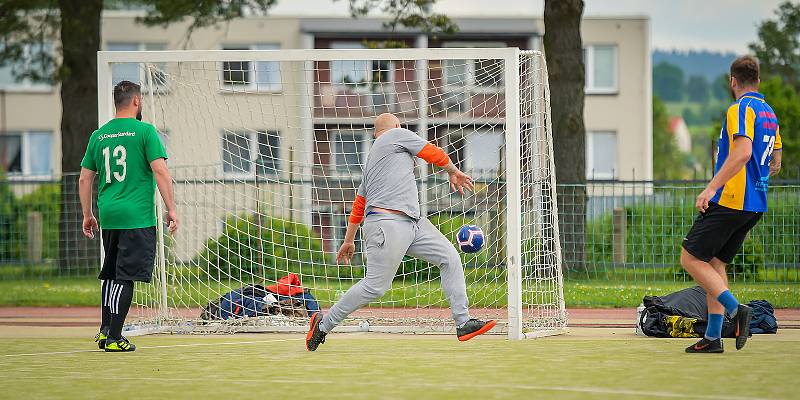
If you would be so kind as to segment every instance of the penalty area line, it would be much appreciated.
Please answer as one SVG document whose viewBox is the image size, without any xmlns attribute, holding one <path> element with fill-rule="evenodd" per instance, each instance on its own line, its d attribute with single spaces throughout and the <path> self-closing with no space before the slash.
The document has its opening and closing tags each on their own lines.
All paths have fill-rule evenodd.
<svg viewBox="0 0 800 400">
<path fill-rule="evenodd" d="M 193 343 L 168 345 L 146 346 L 137 346 L 137 351 L 140 349 L 144 350 L 151 349 L 173 348 L 190 347 L 215 346 L 238 345 L 283 342 L 303 340 L 300 338 L 295 339 L 276 339 L 252 341 L 230 342 L 208 343 Z M 52 352 L 30 353 L 8 354 L 3 355 L 3 357 L 14 357 L 39 356 L 73 354 L 86 353 L 105 352 L 104 350 L 98 349 L 87 349 L 83 350 L 62 351 Z"/>
</svg>

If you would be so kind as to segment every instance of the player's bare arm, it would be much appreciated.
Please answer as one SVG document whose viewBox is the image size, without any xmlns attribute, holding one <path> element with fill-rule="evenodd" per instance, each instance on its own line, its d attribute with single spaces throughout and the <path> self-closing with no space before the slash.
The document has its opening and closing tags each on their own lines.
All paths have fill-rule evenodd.
<svg viewBox="0 0 800 400">
<path fill-rule="evenodd" d="M 696 200 L 696 208 L 701 212 L 705 212 L 709 206 L 709 202 L 714 196 L 718 190 L 722 187 L 742 169 L 750 158 L 752 154 L 752 142 L 749 138 L 741 136 L 736 136 L 734 140 L 734 145 L 730 154 L 717 174 L 712 179 L 705 189 L 698 196 Z"/>
<path fill-rule="evenodd" d="M 778 174 L 781 168 L 782 154 L 782 149 L 774 149 L 771 156 L 770 165 L 770 176 L 774 176 Z"/>
<path fill-rule="evenodd" d="M 82 230 L 84 235 L 90 239 L 94 239 L 94 232 L 99 230 L 98 223 L 92 211 L 92 186 L 96 173 L 96 172 L 86 168 L 82 168 L 79 179 L 79 194 L 83 217 Z"/>
<path fill-rule="evenodd" d="M 167 208 L 166 222 L 168 225 L 169 232 L 172 234 L 176 232 L 178 228 L 179 222 L 174 202 L 173 187 L 172 179 L 165 161 L 163 158 L 158 158 L 150 163 L 156 183 L 162 198 Z"/>
</svg>

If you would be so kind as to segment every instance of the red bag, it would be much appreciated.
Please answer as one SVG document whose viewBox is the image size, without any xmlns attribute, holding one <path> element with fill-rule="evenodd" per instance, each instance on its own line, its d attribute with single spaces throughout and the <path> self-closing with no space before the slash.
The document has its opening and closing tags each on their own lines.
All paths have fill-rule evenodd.
<svg viewBox="0 0 800 400">
<path fill-rule="evenodd" d="M 301 294 L 304 292 L 304 288 L 301 286 L 301 282 L 299 276 L 291 272 L 288 276 L 283 277 L 278 280 L 277 284 L 268 286 L 265 288 L 270 292 L 286 296 L 293 296 Z"/>
</svg>

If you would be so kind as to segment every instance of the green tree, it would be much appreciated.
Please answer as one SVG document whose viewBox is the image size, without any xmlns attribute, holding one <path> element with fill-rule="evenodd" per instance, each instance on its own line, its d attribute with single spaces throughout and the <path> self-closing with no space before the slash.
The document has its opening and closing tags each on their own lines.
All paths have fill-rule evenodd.
<svg viewBox="0 0 800 400">
<path fill-rule="evenodd" d="M 654 94 L 665 101 L 680 101 L 684 99 L 685 86 L 683 70 L 679 67 L 670 63 L 664 61 L 653 67 L 653 88 Z"/>
<path fill-rule="evenodd" d="M 781 77 L 783 82 L 791 86 L 796 90 L 800 90 L 800 3 L 787 1 L 780 5 L 776 11 L 776 19 L 763 21 L 758 27 L 758 41 L 750 44 L 749 46 L 759 60 L 760 64 L 762 77 L 776 75 Z"/>
<path fill-rule="evenodd" d="M 775 76 L 761 83 L 760 92 L 764 94 L 766 100 L 773 109 L 778 118 L 783 145 L 782 164 L 783 168 L 777 178 L 800 178 L 800 143 L 797 132 L 800 132 L 800 97 L 792 86 L 785 84 L 780 77 Z"/>
<path fill-rule="evenodd" d="M 709 100 L 710 90 L 710 86 L 706 78 L 701 75 L 693 75 L 688 78 L 687 89 L 688 100 L 694 102 L 701 103 L 705 103 Z"/>
<path fill-rule="evenodd" d="M 732 101 L 730 91 L 730 81 L 729 77 L 727 73 L 723 73 L 716 77 L 711 85 L 711 91 L 714 98 L 720 101 Z"/>
<path fill-rule="evenodd" d="M 653 132 L 653 167 L 655 180 L 674 180 L 686 178 L 686 155 L 682 154 L 677 146 L 675 136 L 669 131 L 669 117 L 665 105 L 659 98 L 654 96 L 652 104 Z"/>
<path fill-rule="evenodd" d="M 571 193 L 562 193 L 559 202 L 559 218 L 562 226 L 561 233 L 565 266 L 580 269 L 585 268 L 584 256 L 585 238 L 585 215 L 586 199 L 585 188 L 580 184 L 586 182 L 585 161 L 585 129 L 583 116 L 584 106 L 585 70 L 580 26 L 584 4 L 582 0 L 546 0 L 544 4 L 544 16 L 545 34 L 543 39 L 550 87 L 553 135 L 560 145 L 554 147 L 554 158 L 557 178 L 560 183 L 578 184 Z"/>
<path fill-rule="evenodd" d="M 15 78 L 54 83 L 59 81 L 62 107 L 61 133 L 62 153 L 61 167 L 64 172 L 78 171 L 83 150 L 90 134 L 97 126 L 97 82 L 96 53 L 100 46 L 100 18 L 103 4 L 101 0 L 8 0 L 0 4 L 0 65 L 10 65 Z M 79 222 L 75 221 L 73 208 L 63 207 L 60 222 L 60 257 L 62 267 L 70 267 L 67 262 L 78 260 L 99 260 L 99 246 L 81 237 Z M 61 203 L 70 205 L 75 204 L 77 195 L 77 176 L 67 175 L 62 178 Z"/>
</svg>

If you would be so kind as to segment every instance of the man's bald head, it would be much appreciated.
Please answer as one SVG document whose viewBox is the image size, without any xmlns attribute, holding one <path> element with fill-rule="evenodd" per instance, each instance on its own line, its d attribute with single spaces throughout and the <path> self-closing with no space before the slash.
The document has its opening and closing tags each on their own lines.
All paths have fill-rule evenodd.
<svg viewBox="0 0 800 400">
<path fill-rule="evenodd" d="M 389 113 L 384 113 L 377 116 L 375 120 L 375 132 L 374 134 L 375 138 L 379 137 L 382 133 L 390 129 L 396 128 L 400 128 L 400 119 L 393 114 Z"/>
</svg>

